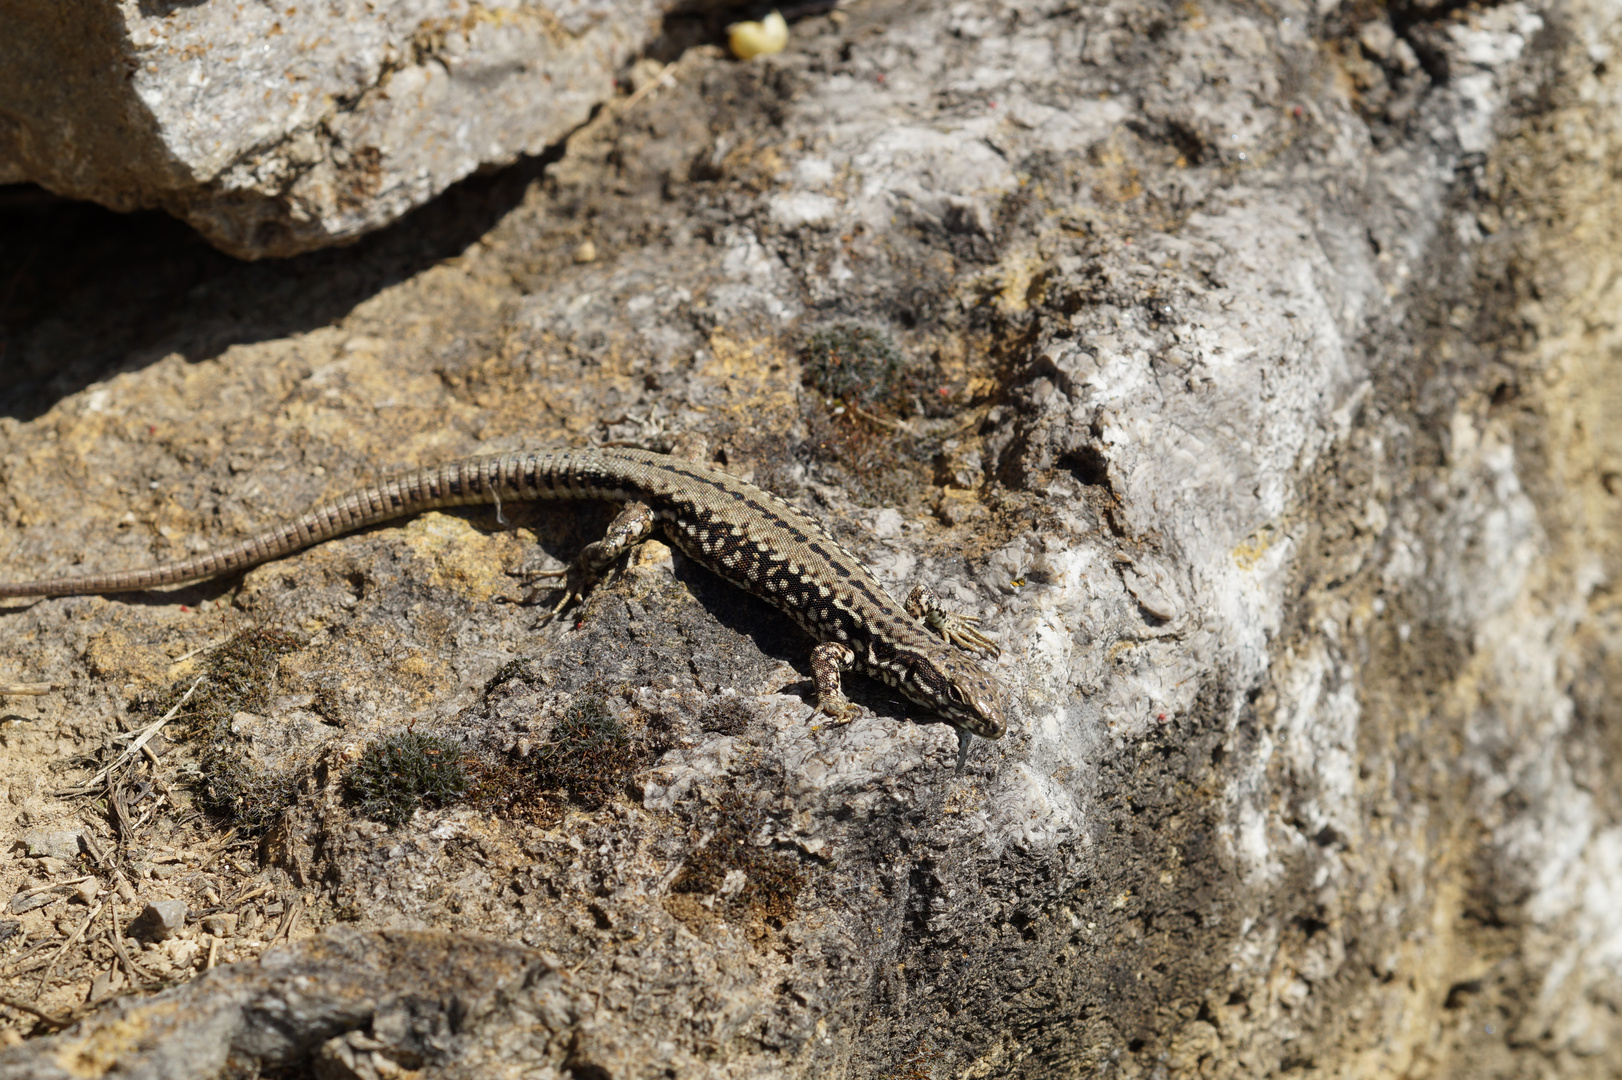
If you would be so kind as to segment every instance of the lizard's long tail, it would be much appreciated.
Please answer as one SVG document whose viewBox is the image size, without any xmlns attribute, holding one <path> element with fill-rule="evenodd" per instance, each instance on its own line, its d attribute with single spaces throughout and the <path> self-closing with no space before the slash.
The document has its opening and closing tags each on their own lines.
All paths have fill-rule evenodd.
<svg viewBox="0 0 1622 1080">
<path fill-rule="evenodd" d="M 603 451 L 522 452 L 473 458 L 407 472 L 317 506 L 295 520 L 253 536 L 227 548 L 148 569 L 64 577 L 0 585 L 0 598 L 43 597 L 126 592 L 168 587 L 241 571 L 349 532 L 430 509 L 541 498 L 612 498 L 621 493 L 603 489 L 591 464 Z"/>
</svg>

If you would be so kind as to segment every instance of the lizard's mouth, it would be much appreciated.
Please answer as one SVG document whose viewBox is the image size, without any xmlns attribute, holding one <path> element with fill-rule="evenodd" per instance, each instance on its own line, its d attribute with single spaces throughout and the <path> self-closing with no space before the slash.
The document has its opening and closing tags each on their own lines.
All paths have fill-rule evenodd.
<svg viewBox="0 0 1622 1080">
<path fill-rule="evenodd" d="M 984 712 L 965 718 L 964 726 L 973 733 L 987 739 L 1000 739 L 1006 731 L 1006 724 L 1000 715 L 989 715 Z"/>
<path fill-rule="evenodd" d="M 966 701 L 954 702 L 952 707 L 944 711 L 945 715 L 956 725 L 978 736 L 989 739 L 1000 739 L 1006 730 L 1006 723 L 999 707 L 989 701 Z"/>
<path fill-rule="evenodd" d="M 1000 704 L 989 696 L 974 693 L 954 683 L 946 688 L 946 694 L 949 704 L 943 712 L 954 724 L 976 735 L 989 739 L 998 739 L 1006 732 L 1006 724 Z"/>
</svg>

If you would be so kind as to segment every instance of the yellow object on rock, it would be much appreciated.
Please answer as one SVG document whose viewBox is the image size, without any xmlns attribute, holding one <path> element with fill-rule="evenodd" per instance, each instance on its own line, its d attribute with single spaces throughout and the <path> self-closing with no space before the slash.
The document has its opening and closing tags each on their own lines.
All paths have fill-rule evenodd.
<svg viewBox="0 0 1622 1080">
<path fill-rule="evenodd" d="M 730 50 L 739 59 L 746 60 L 758 55 L 782 52 L 787 44 L 789 34 L 787 22 L 780 13 L 774 10 L 761 21 L 743 21 L 727 26 Z"/>
</svg>

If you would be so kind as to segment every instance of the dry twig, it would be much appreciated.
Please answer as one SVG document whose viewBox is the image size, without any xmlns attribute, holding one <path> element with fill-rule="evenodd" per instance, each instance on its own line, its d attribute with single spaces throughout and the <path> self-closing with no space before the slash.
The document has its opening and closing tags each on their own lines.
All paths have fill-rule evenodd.
<svg viewBox="0 0 1622 1080">
<path fill-rule="evenodd" d="M 659 72 L 640 88 L 630 95 L 619 108 L 623 112 L 631 109 L 654 90 L 661 86 L 673 86 L 675 82 L 673 74 L 675 63 L 671 62 L 666 64 Z"/>
<path fill-rule="evenodd" d="M 47 980 L 51 977 L 57 964 L 68 949 L 79 940 L 91 924 L 100 914 L 105 904 L 105 900 L 97 903 L 86 919 L 67 939 L 50 959 L 36 987 L 34 996 L 37 998 L 42 991 Z"/>
<path fill-rule="evenodd" d="M 146 981 L 157 981 L 157 977 L 138 966 L 130 956 L 122 941 L 122 932 L 118 915 L 116 895 L 109 898 L 111 919 L 113 924 L 110 936 L 110 943 L 117 957 L 124 966 L 133 986 L 138 988 Z"/>
<path fill-rule="evenodd" d="M 91 879 L 88 875 L 62 881 L 49 883 L 29 889 L 19 891 L 15 896 L 29 897 L 60 888 L 77 884 Z"/>
<path fill-rule="evenodd" d="M 103 769 L 94 777 L 79 787 L 60 791 L 59 795 L 80 795 L 94 793 L 116 771 L 141 754 L 148 741 L 176 716 L 187 701 L 207 676 L 199 676 L 172 708 L 161 717 L 141 730 L 130 745 L 123 750 L 115 761 Z"/>
<path fill-rule="evenodd" d="M 47 938 L 32 943 L 26 949 L 13 959 L 10 967 L 0 972 L 0 977 L 7 977 L 25 973 L 33 967 L 26 968 L 22 966 L 24 962 L 52 944 L 55 940 Z"/>
<path fill-rule="evenodd" d="M 224 638 L 218 641 L 198 647 L 175 658 L 170 662 L 172 667 L 178 665 L 195 656 L 218 647 L 228 642 L 230 638 Z"/>
<path fill-rule="evenodd" d="M 65 684 L 59 683 L 40 682 L 34 683 L 0 684 L 0 696 L 42 696 L 54 690 L 65 689 Z"/>
<path fill-rule="evenodd" d="M 34 1004 L 5 995 L 0 995 L 0 1005 L 4 1005 L 32 1015 L 58 1028 L 64 1028 L 74 1023 L 78 1016 L 71 1014 L 65 1016 L 52 1013 Z"/>
</svg>

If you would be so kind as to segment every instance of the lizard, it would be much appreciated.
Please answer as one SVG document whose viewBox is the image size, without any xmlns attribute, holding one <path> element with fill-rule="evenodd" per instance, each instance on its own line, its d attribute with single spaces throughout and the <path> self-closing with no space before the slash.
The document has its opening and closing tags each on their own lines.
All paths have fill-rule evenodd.
<svg viewBox="0 0 1622 1080">
<path fill-rule="evenodd" d="M 998 655 L 998 648 L 977 629 L 978 618 L 948 611 L 929 587 L 918 586 L 899 604 L 867 568 L 815 519 L 785 499 L 699 460 L 621 446 L 486 455 L 413 470 L 317 505 L 301 516 L 221 549 L 152 568 L 0 584 L 0 599 L 119 593 L 169 587 L 242 571 L 352 531 L 433 509 L 493 503 L 500 519 L 502 502 L 559 499 L 616 501 L 625 504 L 600 540 L 587 545 L 567 570 L 545 573 L 568 577 L 557 610 L 585 595 L 632 547 L 659 531 L 686 555 L 724 580 L 780 609 L 818 642 L 809 653 L 819 712 L 844 723 L 861 711 L 842 694 L 841 673 L 852 669 L 877 679 L 947 720 L 959 731 L 958 771 L 964 767 L 972 734 L 996 740 L 1007 730 L 1002 697 L 995 681 L 968 654 Z"/>
</svg>

